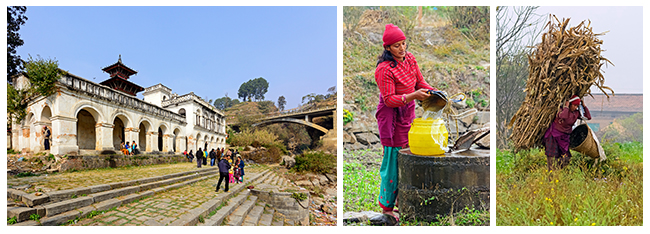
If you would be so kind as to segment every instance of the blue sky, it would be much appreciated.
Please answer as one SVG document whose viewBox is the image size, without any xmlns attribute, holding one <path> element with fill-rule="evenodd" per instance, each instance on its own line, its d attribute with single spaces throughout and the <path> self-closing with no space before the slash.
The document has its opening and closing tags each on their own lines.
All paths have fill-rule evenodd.
<svg viewBox="0 0 650 234">
<path fill-rule="evenodd" d="M 336 85 L 337 67 L 337 24 L 336 7 L 28 7 L 25 15 L 29 18 L 19 31 L 25 44 L 16 50 L 25 61 L 29 55 L 59 60 L 59 67 L 71 73 L 98 83 L 108 79 L 108 75 L 100 69 L 115 63 L 121 53 L 123 63 L 139 72 L 129 80 L 145 88 L 161 83 L 180 95 L 192 92 L 203 98 L 218 99 L 227 93 L 230 98 L 237 98 L 237 92 L 241 84 L 251 79 L 263 76 L 270 84 L 264 99 L 276 102 L 279 96 L 284 95 L 287 101 L 285 109 L 294 108 L 301 104 L 301 98 L 309 93 L 326 94 L 328 88 Z"/>
</svg>

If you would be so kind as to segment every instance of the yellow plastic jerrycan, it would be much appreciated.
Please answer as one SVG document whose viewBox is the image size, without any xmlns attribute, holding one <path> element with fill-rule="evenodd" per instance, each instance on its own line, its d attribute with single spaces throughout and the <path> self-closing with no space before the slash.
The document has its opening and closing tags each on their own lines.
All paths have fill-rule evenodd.
<svg viewBox="0 0 650 234">
<path fill-rule="evenodd" d="M 430 119 L 423 120 L 422 118 L 416 118 L 412 124 L 411 128 L 408 133 L 410 150 L 414 154 L 423 156 L 440 155 L 444 155 L 448 142 L 448 132 L 445 126 L 445 122 L 440 118 L 434 120 Z"/>
</svg>

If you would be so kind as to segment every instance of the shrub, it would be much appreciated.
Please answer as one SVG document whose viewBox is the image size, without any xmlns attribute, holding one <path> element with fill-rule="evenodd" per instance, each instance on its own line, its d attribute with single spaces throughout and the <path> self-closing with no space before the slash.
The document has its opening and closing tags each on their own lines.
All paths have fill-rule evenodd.
<svg viewBox="0 0 650 234">
<path fill-rule="evenodd" d="M 299 172 L 305 172 L 307 171 L 317 173 L 329 173 L 333 172 L 336 168 L 336 156 L 319 151 L 309 151 L 295 157 L 296 164 L 292 170 Z"/>
<path fill-rule="evenodd" d="M 344 122 L 344 125 L 348 123 L 353 121 L 353 118 L 354 114 L 350 111 L 346 109 L 344 109 L 344 114 L 343 118 Z"/>
</svg>

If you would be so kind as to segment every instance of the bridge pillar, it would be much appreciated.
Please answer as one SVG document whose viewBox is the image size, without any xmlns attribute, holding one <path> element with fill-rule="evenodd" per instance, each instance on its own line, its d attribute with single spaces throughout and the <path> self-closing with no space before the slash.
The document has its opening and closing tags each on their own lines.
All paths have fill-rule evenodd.
<svg viewBox="0 0 650 234">
<path fill-rule="evenodd" d="M 307 122 L 311 122 L 309 120 L 309 116 L 307 115 L 305 115 L 305 121 Z"/>
<path fill-rule="evenodd" d="M 333 112 L 333 128 L 335 132 L 337 132 L 338 118 L 336 108 Z"/>
</svg>

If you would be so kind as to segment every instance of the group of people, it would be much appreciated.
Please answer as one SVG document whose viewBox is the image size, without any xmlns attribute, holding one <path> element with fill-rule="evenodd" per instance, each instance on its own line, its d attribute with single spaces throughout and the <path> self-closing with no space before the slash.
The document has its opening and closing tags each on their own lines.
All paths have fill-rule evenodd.
<svg viewBox="0 0 650 234">
<path fill-rule="evenodd" d="M 218 192 L 221 183 L 225 180 L 225 191 L 228 192 L 229 188 L 229 183 L 243 183 L 244 171 L 245 164 L 238 152 L 236 150 L 221 148 L 213 149 L 209 152 L 199 148 L 195 155 L 192 149 L 188 153 L 186 149 L 183 153 L 191 163 L 196 156 L 197 164 L 197 168 L 201 168 L 203 165 L 207 165 L 207 159 L 210 158 L 210 166 L 215 166 L 215 162 L 218 161 L 216 164 L 219 168 L 220 176 L 216 191 Z"/>
<path fill-rule="evenodd" d="M 123 154 L 128 156 L 129 155 L 134 155 L 139 154 L 139 151 L 137 147 L 137 144 L 134 140 L 130 146 L 128 140 L 125 144 L 125 142 L 121 142 L 120 149 Z"/>
</svg>

